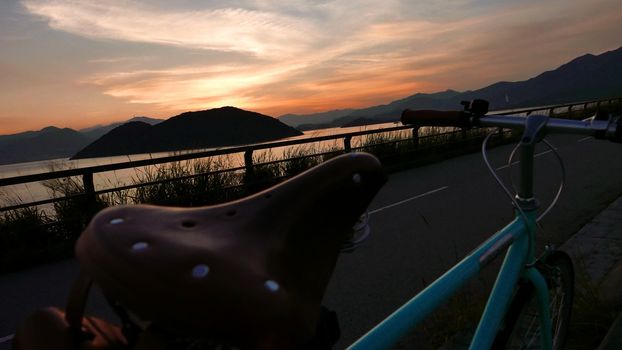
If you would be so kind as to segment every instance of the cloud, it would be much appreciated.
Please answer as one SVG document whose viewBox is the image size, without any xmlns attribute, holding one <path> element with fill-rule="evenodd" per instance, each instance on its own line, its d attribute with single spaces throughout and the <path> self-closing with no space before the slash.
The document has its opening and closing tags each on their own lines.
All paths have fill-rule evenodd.
<svg viewBox="0 0 622 350">
<path fill-rule="evenodd" d="M 288 66 L 284 68 L 276 66 L 259 68 L 251 66 L 221 65 L 211 65 L 207 66 L 195 66 L 179 67 L 163 70 L 142 70 L 89 76 L 79 83 L 101 86 L 108 95 L 128 100 L 133 103 L 143 103 L 159 105 L 173 109 L 198 109 L 215 104 L 224 105 L 251 106 L 253 101 L 252 96 L 245 96 L 245 89 L 250 86 L 256 86 L 278 81 L 294 67 Z"/>
<path fill-rule="evenodd" d="M 238 8 L 203 9 L 175 11 L 166 11 L 137 2 L 115 1 L 82 2 L 78 1 L 50 1 L 29 0 L 22 2 L 27 10 L 48 20 L 51 28 L 90 38 L 121 40 L 215 50 L 251 52 L 260 56 L 280 56 L 302 50 L 313 36 L 305 22 L 282 14 Z"/>
<path fill-rule="evenodd" d="M 125 57 L 104 57 L 93 59 L 88 60 L 89 63 L 98 64 L 115 64 L 131 62 L 145 62 L 150 61 L 156 58 L 153 56 L 140 56 L 136 57 L 130 56 Z"/>
<path fill-rule="evenodd" d="M 5 41 L 9 42 L 16 41 L 23 41 L 28 39 L 31 37 L 24 35 L 1 35 L 0 37 L 0 41 Z"/>
<path fill-rule="evenodd" d="M 617 7 L 617 0 L 596 0 L 589 2 L 554 0 L 546 2 L 527 0 L 518 4 L 506 1 L 461 0 L 416 2 L 403 0 L 319 1 L 293 0 L 286 1 L 242 0 L 229 2 L 181 1 L 139 1 L 103 0 L 96 2 L 64 0 L 23 0 L 22 4 L 27 11 L 44 19 L 52 29 L 92 39 L 176 47 L 176 54 L 190 56 L 204 51 L 206 59 L 177 60 L 165 68 L 166 57 L 137 58 L 126 56 L 93 58 L 91 66 L 103 67 L 80 79 L 79 83 L 98 87 L 107 95 L 124 101 L 174 110 L 198 109 L 230 104 L 271 113 L 304 112 L 343 107 L 359 107 L 386 102 L 418 92 L 430 92 L 435 90 L 477 88 L 497 80 L 524 79 L 545 69 L 550 69 L 579 54 L 613 48 L 612 43 L 622 36 L 620 12 L 609 10 Z"/>
</svg>

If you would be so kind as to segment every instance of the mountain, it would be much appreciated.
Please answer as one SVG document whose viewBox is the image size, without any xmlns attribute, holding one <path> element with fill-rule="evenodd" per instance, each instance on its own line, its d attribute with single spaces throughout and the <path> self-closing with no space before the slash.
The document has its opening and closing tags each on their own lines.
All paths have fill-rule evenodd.
<svg viewBox="0 0 622 350">
<path fill-rule="evenodd" d="M 116 127 L 122 125 L 126 122 L 118 122 L 108 125 L 102 126 L 100 125 L 84 129 L 78 131 L 67 128 L 62 129 L 52 126 L 44 128 L 39 131 L 28 131 L 20 133 L 8 135 L 0 135 L 0 164 L 6 164 L 27 162 L 62 158 L 66 158 L 70 157 L 83 148 L 100 137 Z M 134 117 L 127 122 L 134 122 L 138 121 L 150 124 L 157 124 L 163 120 L 146 117 Z"/>
<path fill-rule="evenodd" d="M 184 113 L 152 126 L 140 121 L 124 124 L 110 131 L 74 155 L 73 159 L 143 153 L 148 153 L 217 147 L 262 142 L 301 135 L 301 132 L 280 122 L 276 119 L 265 115 L 232 107 L 224 107 L 208 110 Z"/>
<path fill-rule="evenodd" d="M 285 120 L 294 126 L 304 124 L 305 129 L 313 128 L 312 124 L 322 127 L 332 127 L 341 126 L 362 117 L 378 121 L 390 122 L 399 120 L 399 116 L 404 109 L 455 109 L 460 108 L 460 101 L 478 98 L 489 100 L 491 110 L 500 110 L 514 108 L 555 104 L 610 97 L 622 96 L 622 47 L 599 55 L 587 54 L 574 59 L 554 70 L 548 71 L 524 81 L 512 82 L 498 82 L 477 90 L 461 92 L 451 90 L 428 94 L 417 94 L 383 105 L 353 110 L 349 114 L 339 116 L 331 120 L 324 117 L 316 119 L 318 115 L 312 114 L 294 118 L 289 114 Z M 332 111 L 320 113 L 322 116 L 331 115 Z"/>
<path fill-rule="evenodd" d="M 576 58 L 554 70 L 545 72 L 533 78 L 518 82 L 500 82 L 478 90 L 464 93 L 461 97 L 465 99 L 470 99 L 475 97 L 490 100 L 492 108 L 499 110 L 502 109 L 553 104 L 609 97 L 622 96 L 622 46 L 621 48 L 598 55 L 589 54 Z"/>
<path fill-rule="evenodd" d="M 462 93 L 452 90 L 446 90 L 446 91 L 434 93 L 418 93 L 408 97 L 399 100 L 393 101 L 388 104 L 369 107 L 369 108 L 331 111 L 316 114 L 296 115 L 291 114 L 278 117 L 280 120 L 290 125 L 304 130 L 316 128 L 335 127 L 341 127 L 359 119 L 364 118 L 370 121 L 370 123 L 377 123 L 397 120 L 402 110 L 411 106 L 416 105 L 420 108 L 432 109 L 455 108 L 454 99 Z M 334 116 L 332 119 L 327 116 Z"/>
<path fill-rule="evenodd" d="M 298 115 L 296 114 L 286 114 L 278 117 L 278 120 L 286 124 L 291 126 L 296 127 L 309 121 L 311 116 L 315 123 L 330 123 L 337 118 L 346 116 L 352 113 L 355 109 L 340 109 L 326 112 L 311 114 Z"/>
<path fill-rule="evenodd" d="M 39 131 L 33 131 L 17 134 L 0 136 L 0 164 L 6 164 L 69 157 L 77 150 L 87 145 L 91 140 L 86 136 L 74 130 L 67 128 L 62 129 L 55 127 L 47 127 Z"/>
<path fill-rule="evenodd" d="M 133 122 L 143 122 L 152 125 L 154 125 L 163 121 L 163 119 L 159 119 L 142 116 L 137 116 L 139 117 L 134 117 L 126 121 L 122 122 L 118 122 L 106 125 L 100 125 L 78 130 L 82 133 L 93 140 L 95 140 L 117 127 L 126 123 Z"/>
</svg>

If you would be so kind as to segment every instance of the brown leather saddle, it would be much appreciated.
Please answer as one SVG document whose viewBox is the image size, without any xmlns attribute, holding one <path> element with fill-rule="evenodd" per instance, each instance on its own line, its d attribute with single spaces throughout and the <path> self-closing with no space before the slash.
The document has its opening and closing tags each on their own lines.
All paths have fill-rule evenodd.
<svg viewBox="0 0 622 350">
<path fill-rule="evenodd" d="M 99 286 L 107 297 L 128 311 L 132 318 L 149 331 L 179 338 L 200 337 L 221 340 L 225 343 L 245 348 L 268 349 L 293 349 L 311 338 L 315 332 L 322 298 L 342 245 L 352 232 L 352 228 L 387 178 L 376 157 L 362 153 L 349 153 L 328 161 L 272 188 L 240 200 L 220 205 L 196 208 L 175 208 L 144 205 L 119 206 L 106 209 L 96 215 L 77 242 L 76 255 L 85 276 L 78 279 L 65 314 L 57 309 L 49 309 L 27 321 L 16 334 L 15 349 L 39 349 L 28 338 L 37 333 L 37 329 L 54 324 L 66 336 L 74 347 L 60 346 L 54 347 L 50 341 L 44 343 L 46 349 L 107 349 L 113 346 L 94 347 L 95 341 L 127 349 L 127 341 L 118 329 L 102 321 L 82 316 L 90 279 Z M 134 348 L 143 348 L 150 338 L 138 340 Z M 102 334 L 110 339 L 102 341 Z"/>
</svg>

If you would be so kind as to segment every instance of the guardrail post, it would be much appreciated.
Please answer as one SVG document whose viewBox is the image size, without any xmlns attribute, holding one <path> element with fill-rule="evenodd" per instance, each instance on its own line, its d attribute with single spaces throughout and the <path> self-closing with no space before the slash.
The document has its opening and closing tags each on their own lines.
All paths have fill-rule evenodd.
<svg viewBox="0 0 622 350">
<path fill-rule="evenodd" d="M 247 193 L 251 193 L 255 192 L 256 185 L 255 183 L 256 179 L 254 166 L 253 161 L 253 150 L 249 149 L 244 152 L 244 161 L 245 171 L 243 179 L 244 183 L 244 188 Z"/>
<path fill-rule="evenodd" d="M 88 173 L 83 173 L 82 178 L 84 188 L 84 192 L 87 203 L 94 206 L 96 204 L 95 185 L 94 187 L 93 173 L 91 172 L 86 172 Z"/>
<path fill-rule="evenodd" d="M 413 144 L 415 148 L 418 148 L 419 146 L 419 139 L 420 141 L 419 134 L 419 127 L 414 127 L 412 130 L 412 134 Z"/>
<path fill-rule="evenodd" d="M 245 176 L 248 184 L 248 181 L 253 179 L 254 177 L 253 153 L 253 152 L 252 148 L 251 150 L 246 150 L 244 153 L 245 172 Z"/>
<path fill-rule="evenodd" d="M 351 152 L 351 140 L 352 136 L 345 136 L 344 139 L 344 151 L 347 153 Z"/>
</svg>

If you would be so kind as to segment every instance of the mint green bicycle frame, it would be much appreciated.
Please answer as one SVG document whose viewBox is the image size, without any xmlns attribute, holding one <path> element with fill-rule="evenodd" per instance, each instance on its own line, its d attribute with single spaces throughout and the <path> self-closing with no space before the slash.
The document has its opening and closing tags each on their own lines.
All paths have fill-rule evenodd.
<svg viewBox="0 0 622 350">
<path fill-rule="evenodd" d="M 497 333 L 499 323 L 501 323 L 514 294 L 515 287 L 521 275 L 533 283 L 536 289 L 544 349 L 551 349 L 551 328 L 548 305 L 548 289 L 544 278 L 535 267 L 524 267 L 535 260 L 533 249 L 535 218 L 535 212 L 526 212 L 529 222 L 526 226 L 523 218 L 519 215 L 508 225 L 496 233 L 484 243 L 451 269 L 348 348 L 349 350 L 387 349 L 444 302 L 448 300 L 453 294 L 471 278 L 475 276 L 492 260 L 509 246 L 508 250 L 483 314 L 469 349 L 489 349 Z"/>
<path fill-rule="evenodd" d="M 543 349 L 552 349 L 552 328 L 549 313 L 549 297 L 547 285 L 544 277 L 534 266 L 535 260 L 536 202 L 533 196 L 533 159 L 536 142 L 542 138 L 544 127 L 550 118 L 534 115 L 519 121 L 515 118 L 511 126 L 525 128 L 524 134 L 519 147 L 520 152 L 521 176 L 520 186 L 517 197 L 521 210 L 516 210 L 516 217 L 512 222 L 492 236 L 456 265 L 348 348 L 350 350 L 388 349 L 410 330 L 446 301 L 470 279 L 476 275 L 495 258 L 508 249 L 471 344 L 470 349 L 490 349 L 514 295 L 518 281 L 522 278 L 532 283 L 535 288 L 541 329 L 541 344 Z M 486 117 L 481 120 L 482 126 L 499 126 L 501 117 Z M 579 133 L 574 129 L 566 132 Z"/>
</svg>

